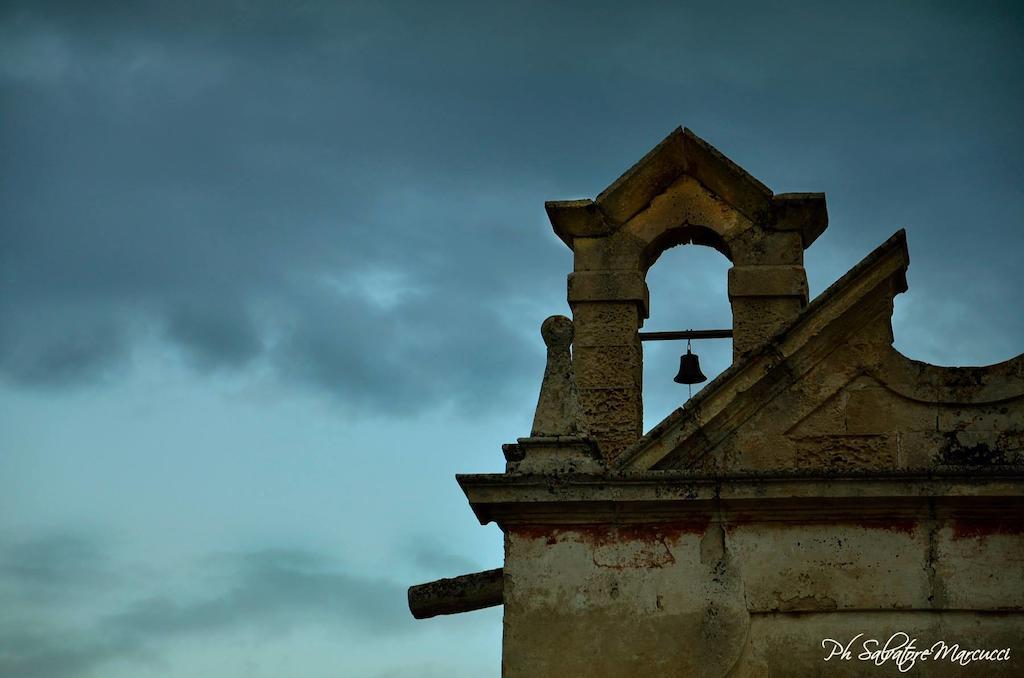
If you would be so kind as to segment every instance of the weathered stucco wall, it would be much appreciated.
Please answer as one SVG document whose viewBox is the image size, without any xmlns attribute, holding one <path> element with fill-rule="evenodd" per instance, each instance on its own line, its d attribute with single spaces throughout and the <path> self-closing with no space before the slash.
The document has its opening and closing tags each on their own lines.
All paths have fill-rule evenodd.
<svg viewBox="0 0 1024 678">
<path fill-rule="evenodd" d="M 824 662 L 823 640 L 830 637 L 846 644 L 860 632 L 884 642 L 900 630 L 916 638 L 920 650 L 942 640 L 964 648 L 1011 649 L 1011 662 L 975 662 L 968 671 L 952 661 L 919 661 L 913 675 L 947 676 L 962 675 L 1015 676 L 1024 674 L 1021 640 L 1024 636 L 1024 544 L 1019 525 L 987 520 L 921 519 L 884 523 L 788 523 L 779 521 L 740 523 L 673 522 L 641 525 L 515 526 L 506 531 L 504 677 L 587 675 L 596 678 L 639 676 L 784 676 L 898 674 L 890 661 L 886 671 L 855 660 Z"/>
</svg>

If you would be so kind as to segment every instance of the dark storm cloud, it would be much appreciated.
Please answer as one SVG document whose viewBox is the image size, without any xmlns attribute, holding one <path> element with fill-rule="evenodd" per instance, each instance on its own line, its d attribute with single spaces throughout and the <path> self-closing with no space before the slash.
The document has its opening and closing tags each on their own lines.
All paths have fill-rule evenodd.
<svg viewBox="0 0 1024 678">
<path fill-rule="evenodd" d="M 74 12 L 9 11 L 9 31 L 17 36 L 5 78 L 8 141 L 21 161 L 9 196 L 4 311 L 10 321 L 0 333 L 1 360 L 7 375 L 25 383 L 71 382 L 103 373 L 147 328 L 177 344 L 198 368 L 238 367 L 264 355 L 288 377 L 298 378 L 375 409 L 411 411 L 437 399 L 439 385 L 473 399 L 504 375 L 520 373 L 530 350 L 507 327 L 502 312 L 513 294 L 492 266 L 462 262 L 528 253 L 512 274 L 512 287 L 528 288 L 543 255 L 506 241 L 515 239 L 504 195 L 492 205 L 500 214 L 470 213 L 494 188 L 439 173 L 424 151 L 385 131 L 386 115 L 369 126 L 368 109 L 410 113 L 389 84 L 374 92 L 357 60 L 334 52 L 354 50 L 342 21 L 329 36 L 317 21 L 295 17 L 292 28 L 261 35 L 279 20 L 257 12 L 244 23 L 254 31 L 238 39 L 228 18 L 197 11 L 193 25 L 159 13 L 120 13 L 106 22 Z M 483 350 L 490 340 L 504 347 L 497 359 Z M 383 308 L 374 295 L 396 298 Z"/>
<path fill-rule="evenodd" d="M 315 552 L 286 549 L 273 549 L 212 557 L 193 571 L 191 591 L 136 600 L 121 611 L 102 617 L 91 627 L 71 627 L 64 621 L 70 594 L 79 600 L 96 594 L 96 581 L 111 585 L 115 571 L 122 580 L 126 573 L 122 564 L 118 570 L 106 568 L 107 559 L 100 545 L 80 536 L 63 536 L 4 546 L 0 549 L 0 658 L 0 676 L 72 678 L 115 658 L 159 663 L 162 651 L 171 640 L 240 630 L 270 631 L 279 635 L 304 625 L 337 627 L 342 632 L 394 636 L 425 630 L 416 626 L 405 606 L 405 587 L 391 581 L 348 573 L 330 558 Z M 61 596 L 24 595 L 40 589 L 60 592 Z"/>
<path fill-rule="evenodd" d="M 191 356 L 199 368 L 231 367 L 244 364 L 259 354 L 264 349 L 256 325 L 238 303 L 225 305 L 222 299 L 219 304 L 200 303 L 190 306 L 182 306 L 173 310 L 167 320 L 167 335 L 171 340 L 189 348 Z"/>
<path fill-rule="evenodd" d="M 819 290 L 900 226 L 908 227 L 912 251 L 911 290 L 934 319 L 964 317 L 943 298 L 965 289 L 984 290 L 969 317 L 992 336 L 1024 336 L 1021 316 L 1004 313 L 1024 285 L 1018 259 L 1024 204 L 1018 187 L 1024 164 L 1021 15 L 1016 6 L 896 3 L 825 8 L 816 4 L 699 9 L 682 4 L 540 3 L 498 8 L 474 4 L 374 3 L 148 3 L 7 3 L 2 11 L 3 213 L 0 252 L 0 368 L 8 378 L 29 386 L 83 383 L 116 370 L 137 343 L 155 335 L 178 347 L 198 370 L 239 369 L 262 360 L 284 378 L 312 385 L 373 412 L 410 413 L 453 397 L 477 407 L 493 406 L 525 383 L 534 386 L 540 352 L 535 330 L 546 313 L 564 311 L 564 278 L 571 260 L 544 222 L 542 200 L 594 195 L 680 121 L 692 127 L 777 190 L 827 190 L 833 226 L 807 256 L 823 262 Z M 1005 349 L 980 339 L 983 356 Z"/>
</svg>

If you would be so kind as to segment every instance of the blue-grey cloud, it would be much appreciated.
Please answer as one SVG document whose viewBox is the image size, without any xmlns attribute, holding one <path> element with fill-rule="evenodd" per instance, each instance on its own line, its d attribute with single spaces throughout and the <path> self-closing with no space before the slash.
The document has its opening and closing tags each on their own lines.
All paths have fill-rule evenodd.
<svg viewBox="0 0 1024 678">
<path fill-rule="evenodd" d="M 419 537 L 410 544 L 408 550 L 408 559 L 411 566 L 423 579 L 432 578 L 448 578 L 486 569 L 476 560 L 454 552 L 441 543 L 424 537 Z"/>
<path fill-rule="evenodd" d="M 338 569 L 327 560 L 312 553 L 288 550 L 267 550 L 237 555 L 232 559 L 235 572 L 228 589 L 192 602 L 184 602 L 165 596 L 138 601 L 128 609 L 107 619 L 105 627 L 119 634 L 149 640 L 173 635 L 214 632 L 241 626 L 268 626 L 283 630 L 302 624 L 338 624 L 349 630 L 379 633 L 405 633 L 414 628 L 404 604 L 405 588 L 387 580 L 352 575 Z"/>
<path fill-rule="evenodd" d="M 127 658 L 149 659 L 148 655 L 131 639 L 104 637 L 94 637 L 89 634 L 70 635 L 58 627 L 25 628 L 22 624 L 0 625 L 0 676 L 7 678 L 77 678 L 88 675 L 95 669 L 112 660 Z"/>
<path fill-rule="evenodd" d="M 39 605 L 76 599 L 92 591 L 110 586 L 114 582 L 106 554 L 93 539 L 77 533 L 62 533 L 16 541 L 0 540 L 0 601 L 9 607 Z"/>
<path fill-rule="evenodd" d="M 1022 14 L 1017 4 L 869 3 L 852 7 L 749 4 L 715 8 L 679 3 L 527 3 L 503 9 L 468 3 L 246 3 L 12 3 L 1 9 L 0 96 L 4 109 L 0 246 L 0 375 L 28 387 L 82 384 L 123 370 L 134 347 L 155 336 L 175 347 L 200 372 L 268 365 L 280 379 L 311 386 L 365 411 L 407 415 L 452 400 L 480 411 L 534 388 L 540 353 L 535 328 L 547 313 L 564 312 L 564 280 L 571 258 L 544 223 L 542 200 L 594 195 L 676 124 L 687 123 L 777 190 L 825 190 L 829 195 L 833 227 L 807 255 L 822 262 L 818 290 L 900 226 L 908 227 L 912 248 L 911 291 L 927 301 L 929 317 L 958 317 L 941 298 L 974 289 L 980 355 L 1007 358 L 986 336 L 1024 336 L 1021 315 L 1005 313 L 1024 285 L 1017 263 L 1024 206 L 1015 180 L 1024 172 L 1024 137 L 1017 122 L 1024 94 L 1014 83 L 1024 60 Z"/>
<path fill-rule="evenodd" d="M 427 630 L 412 619 L 405 604 L 405 586 L 384 578 L 353 574 L 329 557 L 316 552 L 291 549 L 274 549 L 215 555 L 194 566 L 190 590 L 136 599 L 112 613 L 101 613 L 102 606 L 93 605 L 85 623 L 71 624 L 64 618 L 70 602 L 90 603 L 98 582 L 107 590 L 128 574 L 124 563 L 109 559 L 101 543 L 83 536 L 68 534 L 2 545 L 0 556 L 0 677 L 70 678 L 84 675 L 113 660 L 155 663 L 167 660 L 162 653 L 173 640 L 212 636 L 237 631 L 269 632 L 280 637 L 295 629 L 312 626 L 335 628 L 342 637 L 399 637 Z"/>
<path fill-rule="evenodd" d="M 134 640 L 104 633 L 87 632 L 71 628 L 62 618 L 68 609 L 81 604 L 90 605 L 97 595 L 115 586 L 118 579 L 105 550 L 95 538 L 78 533 L 65 532 L 27 539 L 0 541 L 0 676 L 7 678 L 71 678 L 82 675 L 105 662 L 119 657 L 139 655 L 141 649 Z"/>
</svg>

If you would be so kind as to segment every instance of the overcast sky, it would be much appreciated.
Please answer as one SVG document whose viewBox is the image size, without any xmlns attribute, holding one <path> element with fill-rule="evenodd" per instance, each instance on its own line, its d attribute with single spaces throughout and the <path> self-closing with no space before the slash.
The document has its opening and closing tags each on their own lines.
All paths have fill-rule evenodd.
<svg viewBox="0 0 1024 678">
<path fill-rule="evenodd" d="M 407 585 L 501 565 L 501 531 L 477 525 L 452 475 L 503 469 L 500 444 L 528 434 L 543 365 L 540 321 L 563 312 L 571 252 L 550 232 L 543 201 L 594 196 L 678 125 L 687 125 L 777 192 L 825 191 L 831 226 L 805 254 L 813 297 L 900 227 L 908 229 L 911 289 L 896 302 L 896 346 L 909 356 L 943 364 L 989 364 L 1024 351 L 1024 82 L 1024 12 L 1016 2 L 747 3 L 95 2 L 3 2 L 0 21 L 0 671 L 3 678 L 302 677 L 418 678 L 499 676 L 501 609 L 415 622 L 404 607 Z M 728 262 L 713 249 L 676 248 L 651 271 L 652 329 L 725 327 L 731 323 L 725 285 Z M 655 424 L 686 397 L 672 381 L 680 346 L 660 345 L 647 352 L 645 424 Z M 710 377 L 725 367 L 731 348 L 721 340 L 695 346 Z"/>
</svg>

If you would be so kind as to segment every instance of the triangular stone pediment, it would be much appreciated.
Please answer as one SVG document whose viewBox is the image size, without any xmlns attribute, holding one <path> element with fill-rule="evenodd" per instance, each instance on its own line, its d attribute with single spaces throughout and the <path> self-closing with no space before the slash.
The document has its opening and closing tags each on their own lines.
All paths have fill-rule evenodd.
<svg viewBox="0 0 1024 678">
<path fill-rule="evenodd" d="M 624 453 L 619 467 L 626 470 L 689 469 L 718 473 L 754 473 L 796 469 L 819 472 L 875 471 L 978 463 L 1017 463 L 1024 458 L 1024 437 L 1015 423 L 1024 404 L 1024 356 L 986 368 L 942 368 L 906 359 L 892 347 L 891 316 L 894 296 L 906 289 L 905 274 L 909 261 L 904 234 L 901 230 L 810 304 L 802 314 L 761 349 L 739 361 Z"/>
<path fill-rule="evenodd" d="M 653 206 L 658 198 L 662 198 L 662 211 L 675 209 L 678 213 L 661 217 L 680 222 L 687 220 L 686 210 L 693 202 L 684 192 L 682 200 L 664 200 L 664 196 L 690 180 L 711 194 L 719 203 L 735 213 L 732 221 L 740 220 L 749 227 L 754 224 L 776 230 L 799 230 L 803 247 L 807 248 L 827 227 L 824 196 L 820 193 L 796 193 L 774 194 L 770 189 L 689 129 L 677 128 L 594 199 L 546 202 L 546 208 L 556 234 L 571 248 L 578 237 L 601 237 L 611 234 Z"/>
<path fill-rule="evenodd" d="M 626 453 L 623 467 L 635 470 L 702 467 L 763 470 L 775 467 L 793 468 L 797 462 L 798 425 L 813 415 L 827 417 L 827 403 L 871 368 L 869 363 L 892 344 L 890 324 L 893 297 L 905 289 L 905 272 L 909 261 L 904 234 L 901 230 L 810 304 L 798 318 L 761 349 L 741 359 L 653 429 Z M 830 420 L 836 427 L 844 413 L 835 412 Z"/>
</svg>

